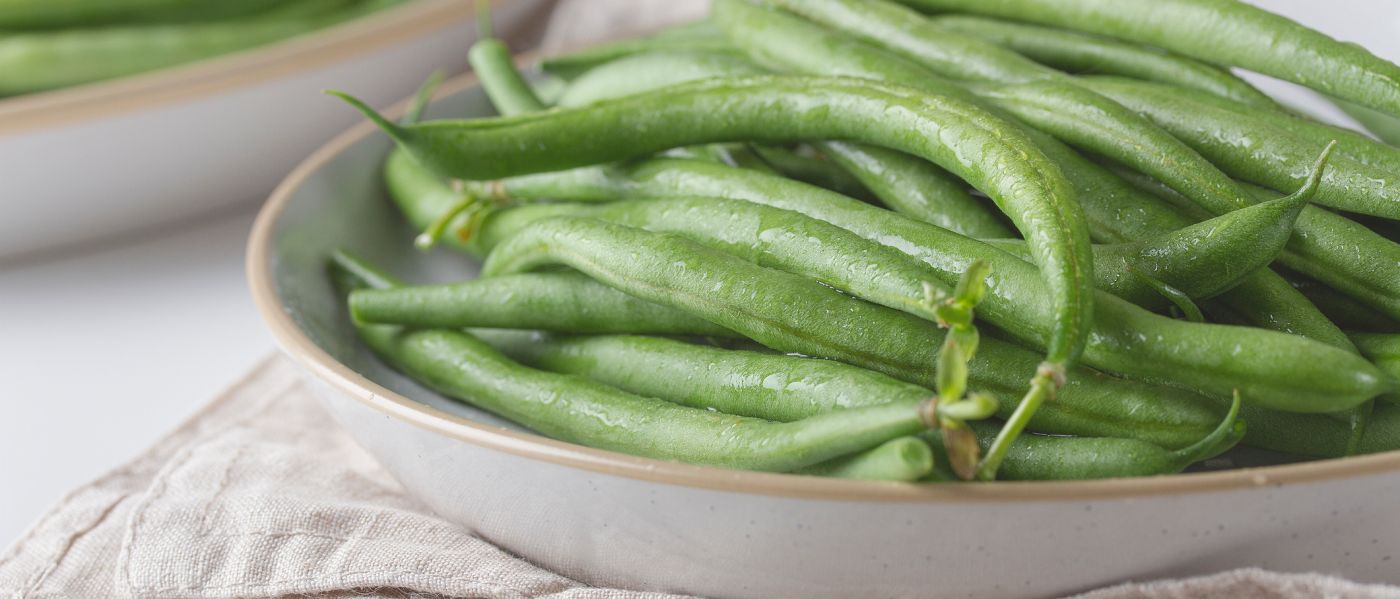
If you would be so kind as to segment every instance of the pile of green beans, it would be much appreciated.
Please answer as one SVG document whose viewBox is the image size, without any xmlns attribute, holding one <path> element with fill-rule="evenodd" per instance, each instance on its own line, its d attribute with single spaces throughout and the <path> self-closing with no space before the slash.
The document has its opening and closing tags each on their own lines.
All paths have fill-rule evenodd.
<svg viewBox="0 0 1400 599">
<path fill-rule="evenodd" d="M 0 96 L 25 94 L 125 76 L 225 54 L 285 39 L 359 17 L 405 0 L 5 0 L 0 7 Z"/>
<path fill-rule="evenodd" d="M 1178 473 L 1241 444 L 1306 459 L 1400 450 L 1400 340 L 1390 333 L 1400 319 L 1400 248 L 1374 219 L 1398 219 L 1400 148 L 1287 112 L 1226 67 L 1254 68 L 1384 112 L 1400 113 L 1399 67 L 1258 9 L 1223 0 L 715 0 L 709 20 L 542 61 L 541 69 L 562 82 L 553 104 L 540 100 L 498 39 L 481 40 L 468 57 L 500 117 L 418 122 L 427 92 L 398 124 L 338 91 L 397 143 L 383 170 L 385 187 L 426 250 L 440 242 L 482 263 L 478 280 L 408 285 L 347 254 L 332 256 L 331 271 L 360 335 L 379 357 L 427 386 L 562 440 L 654 458 L 735 468 L 887 481 L 1068 480 Z M 1207 56 L 1202 35 L 1223 23 L 1241 35 Z M 1284 39 L 1294 45 L 1265 50 L 1239 40 Z"/>
</svg>

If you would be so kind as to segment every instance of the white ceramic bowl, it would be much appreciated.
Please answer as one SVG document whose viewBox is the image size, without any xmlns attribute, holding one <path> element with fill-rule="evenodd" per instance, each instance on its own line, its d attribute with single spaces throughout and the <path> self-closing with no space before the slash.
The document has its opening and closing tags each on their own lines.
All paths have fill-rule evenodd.
<svg viewBox="0 0 1400 599">
<path fill-rule="evenodd" d="M 337 101 L 318 93 L 328 86 L 350 90 L 374 104 L 391 102 L 412 90 L 435 69 L 464 70 L 466 52 L 474 31 L 472 2 L 465 0 L 416 0 L 401 7 L 312 34 L 215 59 L 128 78 L 0 101 L 0 262 L 49 249 L 165 225 L 265 197 L 293 164 L 357 119 Z M 541 23 L 552 0 L 497 0 L 494 14 L 498 31 L 512 32 Z"/>
<path fill-rule="evenodd" d="M 1201 573 L 1239 566 L 1339 573 L 1357 580 L 1400 583 L 1400 452 L 1295 465 L 1113 481 L 955 485 L 885 484 L 723 470 L 632 457 L 542 438 L 467 405 L 445 399 L 384 367 L 357 342 L 343 307 L 324 277 L 325 258 L 332 249 L 347 248 L 419 281 L 471 277 L 476 267 L 450 251 L 421 256 L 410 245 L 412 234 L 385 196 L 378 172 L 391 143 L 366 123 L 347 132 L 306 160 L 273 195 L 257 221 L 249 246 L 248 272 L 256 304 L 284 351 L 304 367 L 338 420 L 412 492 L 431 508 L 513 553 L 574 578 L 596 584 L 733 597 L 974 596 L 1055 595 L 1133 579 Z M 469 79 L 454 81 L 430 111 L 437 116 L 490 114 L 489 103 Z"/>
</svg>

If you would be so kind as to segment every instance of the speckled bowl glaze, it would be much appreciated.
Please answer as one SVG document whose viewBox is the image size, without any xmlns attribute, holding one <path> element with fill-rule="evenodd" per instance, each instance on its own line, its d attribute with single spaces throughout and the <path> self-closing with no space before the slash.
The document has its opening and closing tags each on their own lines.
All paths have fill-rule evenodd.
<svg viewBox="0 0 1400 599">
<path fill-rule="evenodd" d="M 327 252 L 345 247 L 419 281 L 471 277 L 476 266 L 451 253 L 419 254 L 410 245 L 412 233 L 386 198 L 378 172 L 391 143 L 367 124 L 347 132 L 303 163 L 272 196 L 257 222 L 249 246 L 248 273 L 257 306 L 284 350 L 303 367 L 338 420 L 412 492 L 434 510 L 515 554 L 574 578 L 595 584 L 726 597 L 841 597 L 862 596 L 989 597 L 1058 595 L 1127 580 L 1202 573 L 1243 566 L 1338 573 L 1362 581 L 1400 583 L 1400 452 L 1303 464 L 1115 481 L 957 485 L 884 484 L 722 470 L 637 458 L 549 440 L 423 388 L 381 365 L 360 345 L 323 272 Z M 431 111 L 441 116 L 490 114 L 489 104 L 470 79 L 452 82 Z"/>
</svg>

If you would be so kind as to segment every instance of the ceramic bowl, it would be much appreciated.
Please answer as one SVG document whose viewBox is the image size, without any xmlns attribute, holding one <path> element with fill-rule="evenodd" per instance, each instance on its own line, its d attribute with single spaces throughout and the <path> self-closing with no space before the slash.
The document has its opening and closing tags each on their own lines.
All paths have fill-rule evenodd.
<svg viewBox="0 0 1400 599">
<path fill-rule="evenodd" d="M 329 87 L 348 89 L 376 104 L 389 103 L 413 89 L 435 69 L 463 70 L 475 12 L 467 0 L 417 0 L 395 9 L 315 33 L 215 59 L 127 78 L 0 101 L 0 209 L 0 262 L 51 249 L 174 223 L 263 198 L 286 174 L 287 168 L 357 120 L 355 114 L 318 92 Z M 552 0 L 497 0 L 494 14 L 498 31 L 515 32 L 541 23 Z"/>
<path fill-rule="evenodd" d="M 325 278 L 325 257 L 337 247 L 352 250 L 416 281 L 473 277 L 476 265 L 450 252 L 419 254 L 410 243 L 413 233 L 387 200 L 378 172 L 391 143 L 366 123 L 346 133 L 308 159 L 278 188 L 260 215 L 249 243 L 248 272 L 257 307 L 286 354 L 302 366 L 338 420 L 416 496 L 438 513 L 534 563 L 593 584 L 724 597 L 976 596 L 1055 595 L 1128 580 L 1209 572 L 1240 566 L 1339 573 L 1357 580 L 1400 583 L 1400 452 L 1292 465 L 1112 481 L 925 485 L 862 482 L 723 470 L 632 457 L 547 439 L 417 385 L 380 364 L 357 341 L 346 313 Z M 452 82 L 431 115 L 490 115 L 489 102 L 468 78 Z"/>
</svg>

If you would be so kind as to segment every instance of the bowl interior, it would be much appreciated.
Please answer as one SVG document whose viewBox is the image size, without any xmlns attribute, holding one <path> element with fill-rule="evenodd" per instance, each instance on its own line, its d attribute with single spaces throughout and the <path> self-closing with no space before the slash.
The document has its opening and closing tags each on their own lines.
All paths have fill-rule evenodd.
<svg viewBox="0 0 1400 599">
<path fill-rule="evenodd" d="M 414 232 L 390 201 L 381 176 L 381 164 L 393 145 L 386 136 L 376 133 L 353 144 L 310 175 L 297 188 L 273 229 L 272 271 L 277 291 L 289 316 L 310 339 L 333 358 L 380 385 L 433 408 L 483 423 L 518 430 L 524 429 L 504 419 L 440 395 L 387 367 L 358 341 L 342 299 L 333 289 L 326 275 L 326 258 L 334 251 L 344 249 L 384 267 L 407 280 L 417 282 L 451 281 L 475 277 L 479 266 L 472 259 L 444 248 L 422 253 L 411 244 Z M 474 86 L 435 101 L 425 114 L 427 118 L 490 116 L 496 113 L 480 88 Z"/>
</svg>

